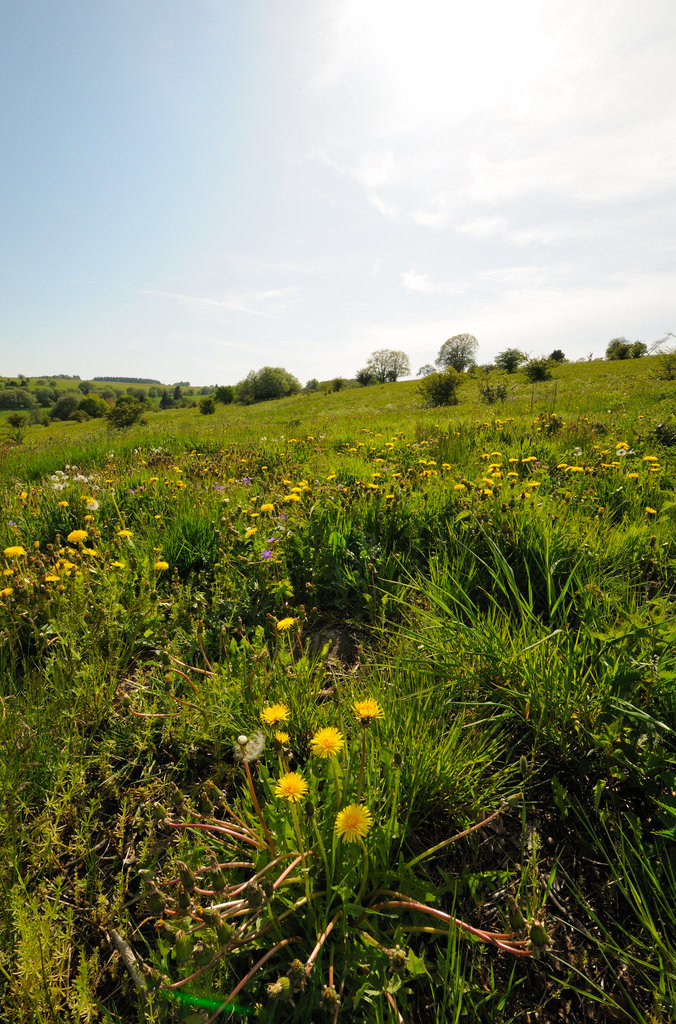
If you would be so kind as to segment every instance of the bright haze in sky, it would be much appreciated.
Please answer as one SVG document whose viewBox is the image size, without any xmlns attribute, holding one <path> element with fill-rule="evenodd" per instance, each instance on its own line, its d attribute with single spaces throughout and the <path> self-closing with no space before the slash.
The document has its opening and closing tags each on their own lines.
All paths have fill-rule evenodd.
<svg viewBox="0 0 676 1024">
<path fill-rule="evenodd" d="M 676 328 L 676 5 L 673 0 L 407 0 L 1 0 L 0 5 L 0 110 L 3 156 L 0 165 L 0 374 L 126 375 L 202 384 L 235 382 L 262 365 L 284 366 L 302 380 L 354 375 L 375 348 L 404 349 L 414 372 L 453 334 L 471 331 L 478 339 L 480 363 L 513 345 L 539 356 L 560 347 L 570 359 L 601 353 L 618 334 L 650 343 Z"/>
</svg>

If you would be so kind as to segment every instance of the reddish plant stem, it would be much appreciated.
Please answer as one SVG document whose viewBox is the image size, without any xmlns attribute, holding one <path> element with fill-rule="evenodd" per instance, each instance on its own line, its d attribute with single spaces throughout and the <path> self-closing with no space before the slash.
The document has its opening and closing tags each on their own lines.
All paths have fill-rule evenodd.
<svg viewBox="0 0 676 1024">
<path fill-rule="evenodd" d="M 198 823 L 179 823 L 166 820 L 164 824 L 169 827 L 187 829 L 194 829 L 206 831 L 212 834 L 216 833 L 225 835 L 246 842 L 259 849 L 261 848 L 260 842 L 256 839 L 251 838 L 224 826 L 218 826 L 206 825 Z"/>
<path fill-rule="evenodd" d="M 416 910 L 431 915 L 473 935 L 483 941 L 495 946 L 503 951 L 516 956 L 531 956 L 531 950 L 518 949 L 495 938 L 491 933 L 475 928 L 463 921 L 436 909 L 412 900 L 388 900 L 374 905 L 371 909 L 377 909 L 389 907 Z"/>
<path fill-rule="evenodd" d="M 386 992 L 387 999 L 395 1013 L 399 1024 L 405 1024 L 404 1018 L 399 1011 L 394 999 L 390 993 Z"/>
<path fill-rule="evenodd" d="M 227 997 L 221 1006 L 206 1022 L 206 1024 L 213 1024 L 217 1017 L 223 1012 L 251 978 L 276 952 L 293 941 L 296 941 L 297 937 L 291 937 L 283 940 L 273 947 L 263 955 Z"/>
<path fill-rule="evenodd" d="M 306 977 L 309 976 L 315 961 L 324 943 L 333 929 L 342 912 L 342 908 L 334 916 L 329 923 L 324 931 L 320 936 L 317 943 L 306 962 L 305 969 Z"/>
<path fill-rule="evenodd" d="M 268 843 L 269 848 L 273 855 L 276 856 L 276 848 L 273 837 L 268 828 L 263 817 L 256 794 L 248 761 L 244 761 L 245 768 L 248 780 L 251 795 L 257 815 Z"/>
</svg>

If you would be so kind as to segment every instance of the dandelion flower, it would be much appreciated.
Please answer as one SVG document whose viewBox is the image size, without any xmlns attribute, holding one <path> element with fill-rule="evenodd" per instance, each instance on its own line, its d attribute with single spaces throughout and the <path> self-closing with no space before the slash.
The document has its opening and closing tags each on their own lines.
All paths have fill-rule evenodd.
<svg viewBox="0 0 676 1024">
<path fill-rule="evenodd" d="M 260 512 L 274 512 L 274 504 L 270 503 L 265 503 L 260 506 Z"/>
<path fill-rule="evenodd" d="M 60 582 L 60 577 L 61 576 L 52 574 L 50 575 L 46 575 L 44 578 L 45 582 Z"/>
<path fill-rule="evenodd" d="M 260 757 L 265 747 L 265 738 L 262 732 L 257 731 L 250 737 L 243 735 L 238 737 L 234 752 L 236 759 L 243 762 L 252 763 Z"/>
<path fill-rule="evenodd" d="M 117 536 L 121 538 L 131 538 L 133 535 L 133 531 L 126 529 L 122 529 L 117 532 Z"/>
<path fill-rule="evenodd" d="M 169 569 L 169 564 L 163 560 L 159 560 L 154 563 L 154 569 L 157 571 L 164 571 Z"/>
<path fill-rule="evenodd" d="M 4 553 L 5 557 L 9 558 L 20 557 L 25 555 L 26 553 L 25 549 L 21 546 L 10 546 L 4 549 Z"/>
<path fill-rule="evenodd" d="M 343 748 L 344 744 L 344 740 L 343 736 L 339 730 L 333 727 L 327 727 L 319 730 L 313 737 L 310 743 L 311 751 L 316 755 L 323 758 L 331 758 L 337 755 Z"/>
<path fill-rule="evenodd" d="M 656 515 L 657 511 L 653 508 L 649 506 L 645 506 L 645 512 L 652 515 Z"/>
<path fill-rule="evenodd" d="M 82 542 L 86 540 L 88 536 L 88 532 L 85 530 L 75 530 L 70 532 L 67 537 L 68 543 L 73 544 Z"/>
<path fill-rule="evenodd" d="M 300 502 L 302 497 L 297 493 L 290 493 L 285 496 L 283 500 L 286 502 Z"/>
<path fill-rule="evenodd" d="M 297 618 L 291 617 L 287 617 L 277 622 L 277 630 L 280 632 L 286 632 L 290 630 L 297 622 Z"/>
<path fill-rule="evenodd" d="M 278 723 L 287 721 L 289 717 L 289 709 L 284 703 L 276 703 L 263 709 L 259 717 L 264 724 L 270 726 L 277 725 Z"/>
<path fill-rule="evenodd" d="M 366 806 L 358 804 L 351 804 L 342 809 L 337 815 L 334 828 L 336 834 L 347 842 L 356 842 L 367 834 L 373 824 L 372 814 Z"/>
<path fill-rule="evenodd" d="M 251 527 L 246 530 L 246 531 L 244 535 L 244 540 L 251 538 L 257 531 L 257 527 Z"/>
<path fill-rule="evenodd" d="M 288 772 L 279 779 L 274 790 L 275 796 L 285 799 L 291 803 L 297 803 L 308 793 L 308 782 L 297 772 Z"/>
<path fill-rule="evenodd" d="M 125 563 L 121 561 L 117 560 L 116 560 L 111 563 L 112 567 L 123 569 L 125 568 Z"/>
<path fill-rule="evenodd" d="M 0 591 L 0 596 L 4 597 L 9 596 L 13 593 L 13 588 L 11 587 L 6 587 L 1 590 Z"/>
<path fill-rule="evenodd" d="M 58 503 L 58 507 L 64 508 L 69 507 L 69 502 L 64 500 L 59 502 Z"/>
<path fill-rule="evenodd" d="M 276 731 L 274 738 L 280 745 L 284 745 L 288 743 L 290 739 L 289 733 L 282 731 Z"/>
<path fill-rule="evenodd" d="M 384 718 L 384 713 L 379 703 L 375 700 L 371 698 L 367 698 L 361 701 L 355 701 L 353 704 L 353 710 L 363 726 L 370 725 L 374 719 Z"/>
</svg>

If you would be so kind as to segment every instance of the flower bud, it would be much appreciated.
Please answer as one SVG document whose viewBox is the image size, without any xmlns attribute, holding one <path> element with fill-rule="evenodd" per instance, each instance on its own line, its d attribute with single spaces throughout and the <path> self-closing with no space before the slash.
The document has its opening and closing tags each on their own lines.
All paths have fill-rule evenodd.
<svg viewBox="0 0 676 1024">
<path fill-rule="evenodd" d="M 274 982 L 268 984 L 266 989 L 268 998 L 272 1001 L 275 1000 L 289 998 L 291 994 L 291 983 L 289 978 L 285 976 L 281 976 Z"/>
<path fill-rule="evenodd" d="M 187 891 L 192 891 L 195 886 L 195 878 L 194 874 L 187 864 L 181 861 L 180 860 L 177 864 L 180 882 Z"/>
</svg>

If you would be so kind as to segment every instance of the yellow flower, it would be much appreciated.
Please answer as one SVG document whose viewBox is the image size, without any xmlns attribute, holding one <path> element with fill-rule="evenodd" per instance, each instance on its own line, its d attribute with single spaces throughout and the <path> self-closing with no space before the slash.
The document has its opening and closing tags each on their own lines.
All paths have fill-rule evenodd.
<svg viewBox="0 0 676 1024">
<path fill-rule="evenodd" d="M 657 511 L 653 508 L 649 506 L 645 507 L 645 512 L 652 515 L 656 515 Z"/>
<path fill-rule="evenodd" d="M 245 540 L 250 538 L 257 532 L 257 528 L 255 527 L 251 527 L 246 530 L 244 537 Z"/>
<path fill-rule="evenodd" d="M 285 632 L 290 630 L 297 622 L 297 618 L 291 617 L 287 617 L 277 622 L 277 630 L 280 632 Z"/>
<path fill-rule="evenodd" d="M 20 557 L 26 555 L 25 549 L 21 546 L 10 546 L 4 549 L 4 554 L 6 558 Z"/>
<path fill-rule="evenodd" d="M 276 797 L 284 798 L 291 803 L 297 803 L 308 793 L 308 784 L 298 772 L 288 772 L 281 777 L 276 784 L 274 792 Z"/>
<path fill-rule="evenodd" d="M 133 535 L 133 531 L 126 529 L 122 529 L 117 531 L 117 536 L 123 538 L 131 538 Z"/>
<path fill-rule="evenodd" d="M 125 563 L 121 561 L 117 560 L 116 560 L 111 563 L 111 567 L 114 567 L 122 569 L 125 568 Z"/>
<path fill-rule="evenodd" d="M 159 560 L 154 563 L 154 569 L 157 571 L 163 571 L 169 569 L 169 564 L 163 560 Z"/>
<path fill-rule="evenodd" d="M 297 493 L 290 493 L 283 498 L 284 502 L 300 502 L 302 497 Z"/>
<path fill-rule="evenodd" d="M 263 512 L 273 512 L 274 510 L 274 504 L 270 503 L 264 503 L 264 504 L 260 506 L 260 511 Z"/>
<path fill-rule="evenodd" d="M 342 809 L 338 814 L 336 818 L 334 829 L 338 836 L 344 838 L 346 842 L 356 842 L 368 833 L 373 824 L 373 818 L 368 808 L 359 804 L 351 804 Z"/>
<path fill-rule="evenodd" d="M 69 502 L 64 500 L 59 502 L 58 503 L 58 507 L 63 507 L 61 508 L 69 507 Z"/>
<path fill-rule="evenodd" d="M 352 706 L 357 717 L 364 726 L 368 725 L 375 719 L 384 718 L 384 713 L 379 703 L 375 700 L 371 698 L 367 698 L 361 701 L 355 701 Z"/>
<path fill-rule="evenodd" d="M 466 486 L 463 483 L 459 483 L 454 485 L 453 490 L 458 491 L 462 491 L 466 490 Z"/>
<path fill-rule="evenodd" d="M 85 530 L 75 530 L 68 534 L 67 539 L 68 543 L 74 544 L 82 542 L 86 540 L 88 536 L 88 532 Z"/>
<path fill-rule="evenodd" d="M 10 596 L 13 592 L 13 588 L 11 587 L 6 587 L 1 590 L 0 591 L 0 596 L 7 597 L 5 596 Z"/>
<path fill-rule="evenodd" d="M 275 739 L 280 745 L 284 745 L 288 743 L 290 738 L 289 733 L 281 731 L 275 731 Z"/>
<path fill-rule="evenodd" d="M 60 582 L 60 576 L 51 574 L 53 575 L 46 575 L 44 578 L 45 582 Z"/>
<path fill-rule="evenodd" d="M 263 709 L 260 715 L 260 718 L 264 725 L 272 726 L 288 720 L 289 716 L 289 709 L 284 703 L 276 703 Z"/>
<path fill-rule="evenodd" d="M 340 731 L 333 727 L 326 727 L 319 730 L 313 737 L 310 743 L 312 753 L 323 758 L 330 758 L 335 756 L 343 749 L 344 743 L 344 739 Z"/>
</svg>

